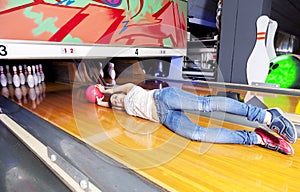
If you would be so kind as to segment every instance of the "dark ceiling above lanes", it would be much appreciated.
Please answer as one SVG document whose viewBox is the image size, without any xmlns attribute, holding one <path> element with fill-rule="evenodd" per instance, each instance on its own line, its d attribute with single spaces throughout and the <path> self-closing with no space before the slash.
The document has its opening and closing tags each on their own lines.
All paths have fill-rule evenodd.
<svg viewBox="0 0 300 192">
<path fill-rule="evenodd" d="M 293 35 L 300 37 L 300 1 L 298 0 L 272 0 L 272 6 L 271 13 L 270 17 L 278 22 L 278 29 Z"/>
<path fill-rule="evenodd" d="M 188 14 L 191 18 L 192 17 L 204 20 L 211 23 L 215 23 L 216 11 L 218 0 L 188 0 Z"/>
<path fill-rule="evenodd" d="M 270 17 L 278 22 L 278 30 L 280 30 L 296 36 L 300 37 L 300 0 L 272 0 L 272 5 L 271 10 Z M 216 11 L 218 0 L 188 0 L 188 15 L 196 18 L 203 19 L 210 22 L 215 22 Z M 223 0 L 226 1 L 232 1 L 230 0 Z M 240 0 L 238 1 L 244 1 Z"/>
</svg>

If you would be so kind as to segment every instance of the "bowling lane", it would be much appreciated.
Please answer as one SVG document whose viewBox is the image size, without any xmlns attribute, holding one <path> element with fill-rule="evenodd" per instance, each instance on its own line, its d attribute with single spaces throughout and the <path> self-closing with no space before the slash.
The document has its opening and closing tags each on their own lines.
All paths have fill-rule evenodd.
<svg viewBox="0 0 300 192">
<path fill-rule="evenodd" d="M 0 119 L 11 128 L 10 130 L 17 133 L 16 126 L 10 126 L 7 123 L 6 115 L 21 126 L 26 131 L 32 134 L 37 139 L 46 146 L 54 150 L 58 154 L 72 165 L 76 167 L 89 178 L 91 182 L 100 188 L 104 191 L 132 191 L 132 185 L 138 191 L 151 191 L 156 192 L 161 191 L 160 187 L 133 173 L 131 170 L 124 168 L 124 166 L 105 155 L 85 144 L 82 141 L 75 138 L 71 135 L 64 132 L 60 128 L 32 113 L 33 109 L 29 111 L 25 109 L 21 106 L 1 96 L 0 97 L 0 107 L 3 113 Z M 31 147 L 35 148 L 37 145 L 31 146 L 27 134 L 23 137 L 19 137 Z M 66 92 L 65 88 L 57 92 Z M 42 102 L 35 108 L 42 107 Z M 52 92 L 47 93 L 50 97 L 51 99 Z M 91 183 L 90 186 L 92 191 L 97 191 L 92 188 Z M 31 107 L 31 103 L 29 103 L 27 107 Z M 51 90 L 51 86 L 49 86 L 49 90 Z M 60 120 L 59 124 L 63 124 Z M 64 130 L 68 130 L 66 126 Z M 50 110 L 53 107 L 49 107 Z M 123 178 L 121 179 L 115 179 L 117 178 Z"/>
<path fill-rule="evenodd" d="M 17 191 L 29 192 L 46 191 L 66 191 L 64 192 L 70 191 L 35 155 L 20 141 L 9 131 L 7 127 L 0 123 L 0 150 L 1 154 L 0 159 L 0 173 L 1 177 L 0 182 L 0 191 L 4 192 Z"/>
<path fill-rule="evenodd" d="M 165 189 L 172 191 L 242 191 L 246 186 L 256 191 L 274 191 L 287 188 L 292 191 L 297 189 L 296 184 L 300 178 L 298 171 L 300 166 L 299 153 L 300 147 L 297 142 L 294 146 L 296 152 L 295 156 L 287 156 L 256 146 L 229 145 L 211 144 L 190 141 L 179 136 L 170 131 L 163 126 L 138 118 L 130 117 L 123 112 L 100 107 L 87 102 L 84 97 L 84 89 L 80 87 L 55 84 L 47 84 L 44 98 L 34 105 L 34 101 L 27 98 L 27 103 L 23 102 L 19 103 L 15 96 L 9 96 L 10 99 L 55 125 L 101 152 L 121 163 L 121 164 Z M 241 119 L 239 124 L 224 121 L 219 119 L 189 114 L 193 121 L 203 126 L 222 126 L 231 129 L 242 129 L 253 130 L 253 127 L 243 125 L 244 119 Z M 180 86 L 184 89 L 200 94 L 206 95 L 218 93 L 222 88 L 208 88 L 204 86 L 195 86 L 188 84 Z M 279 175 L 285 175 L 284 179 Z"/>
<path fill-rule="evenodd" d="M 78 138 L 79 134 L 76 128 L 75 122 L 72 116 L 72 100 L 69 98 L 72 92 L 72 88 L 70 85 L 60 84 L 47 83 L 42 83 L 32 89 L 26 86 L 22 86 L 19 88 L 15 88 L 12 84 L 2 88 L 2 95 L 13 101 L 36 114 L 58 126 L 63 125 L 65 126 L 60 128 Z M 70 95 L 67 98 L 66 95 Z M 69 129 L 65 129 L 66 126 Z"/>
</svg>

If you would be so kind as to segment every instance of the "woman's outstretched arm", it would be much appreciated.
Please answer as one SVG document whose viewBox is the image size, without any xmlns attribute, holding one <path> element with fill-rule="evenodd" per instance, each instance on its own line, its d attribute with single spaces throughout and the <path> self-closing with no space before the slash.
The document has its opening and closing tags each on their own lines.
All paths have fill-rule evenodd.
<svg viewBox="0 0 300 192">
<path fill-rule="evenodd" d="M 118 86 L 113 88 L 105 89 L 105 87 L 103 85 L 99 84 L 95 85 L 102 93 L 107 94 L 112 94 L 116 92 L 121 92 L 119 91 L 123 92 L 128 93 L 132 88 L 136 86 L 135 84 L 131 83 L 126 83 L 126 84 Z M 109 103 L 105 101 L 103 101 L 104 97 L 100 98 L 96 96 L 97 103 L 99 106 L 108 107 L 109 107 Z"/>
<path fill-rule="evenodd" d="M 107 94 L 112 94 L 116 92 L 123 92 L 128 93 L 132 88 L 136 86 L 135 84 L 131 83 L 127 83 L 119 86 L 117 86 L 113 88 L 105 89 L 105 87 L 103 85 L 99 84 L 96 85 L 96 86 L 102 93 Z"/>
<path fill-rule="evenodd" d="M 122 85 L 121 85 L 113 88 L 113 93 L 116 92 L 125 92 L 127 94 L 132 88 L 136 86 L 135 84 L 131 83 L 127 83 Z"/>
<path fill-rule="evenodd" d="M 104 101 L 102 101 L 104 97 L 100 98 L 96 96 L 97 104 L 98 105 L 104 107 L 109 107 L 109 103 Z"/>
</svg>

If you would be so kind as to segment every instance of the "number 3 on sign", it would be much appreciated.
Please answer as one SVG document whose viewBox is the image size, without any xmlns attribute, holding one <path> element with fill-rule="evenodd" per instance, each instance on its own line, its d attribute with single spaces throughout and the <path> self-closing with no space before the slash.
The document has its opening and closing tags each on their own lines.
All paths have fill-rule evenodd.
<svg viewBox="0 0 300 192">
<path fill-rule="evenodd" d="M 0 56 L 6 56 L 7 54 L 7 50 L 6 46 L 2 45 L 0 45 Z"/>
</svg>

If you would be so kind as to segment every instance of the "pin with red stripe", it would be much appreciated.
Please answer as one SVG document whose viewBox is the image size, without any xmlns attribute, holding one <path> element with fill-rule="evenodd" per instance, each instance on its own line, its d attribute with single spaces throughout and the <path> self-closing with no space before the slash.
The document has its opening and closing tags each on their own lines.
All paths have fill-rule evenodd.
<svg viewBox="0 0 300 192">
<path fill-rule="evenodd" d="M 266 32 L 268 28 L 269 23 L 269 19 L 268 16 L 262 16 L 257 19 L 256 25 L 257 31 L 257 37 L 255 45 L 248 59 L 247 66 L 246 68 L 248 84 L 251 85 L 257 83 L 264 83 L 267 77 L 269 69 L 269 64 L 270 60 L 267 52 L 265 38 L 266 40 Z"/>
<path fill-rule="evenodd" d="M 258 32 L 257 35 L 257 40 L 265 40 L 266 36 L 266 32 Z"/>
</svg>

